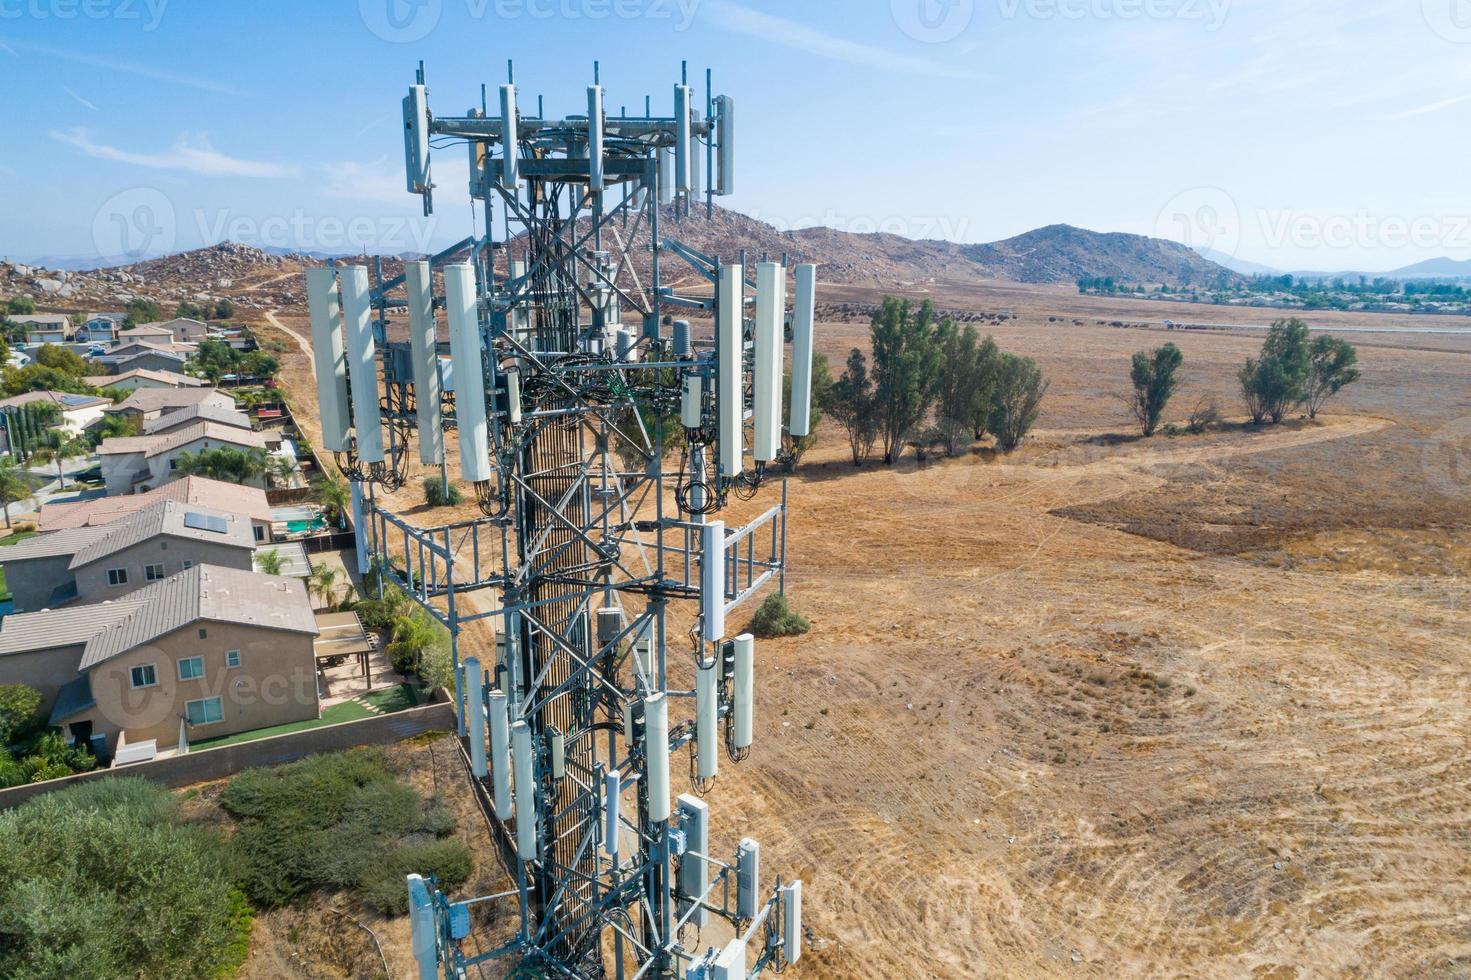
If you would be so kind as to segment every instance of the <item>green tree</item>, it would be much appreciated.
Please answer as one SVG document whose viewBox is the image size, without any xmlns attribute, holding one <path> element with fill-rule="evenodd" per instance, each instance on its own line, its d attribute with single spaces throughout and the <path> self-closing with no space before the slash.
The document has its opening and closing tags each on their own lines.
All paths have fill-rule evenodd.
<svg viewBox="0 0 1471 980">
<path fill-rule="evenodd" d="M 142 298 L 135 298 L 126 305 L 125 312 L 124 328 L 131 328 L 146 323 L 156 322 L 162 320 L 162 310 L 156 302 Z"/>
<path fill-rule="evenodd" d="M 1324 334 L 1314 338 L 1310 348 L 1308 373 L 1303 385 L 1302 403 L 1308 412 L 1309 418 L 1315 418 L 1324 403 L 1343 388 L 1359 379 L 1362 374 L 1356 366 L 1357 356 L 1355 347 L 1343 339 Z"/>
<path fill-rule="evenodd" d="M 285 561 L 284 557 L 275 548 L 262 551 L 257 551 L 254 556 L 254 562 L 256 566 L 256 570 L 263 574 L 278 576 L 282 574 Z"/>
<path fill-rule="evenodd" d="M 230 318 L 234 316 L 234 308 L 232 302 L 228 299 L 222 298 L 217 300 L 212 311 L 213 315 L 213 319 L 221 320 Z"/>
<path fill-rule="evenodd" d="M 391 638 L 386 651 L 397 672 L 406 675 L 417 672 L 422 655 L 434 645 L 435 635 L 432 623 L 420 609 L 414 609 L 407 614 L 397 617 L 393 623 Z"/>
<path fill-rule="evenodd" d="M 6 310 L 9 315 L 20 316 L 33 315 L 36 311 L 36 306 L 34 300 L 27 296 L 16 296 L 9 299 L 6 305 Z"/>
<path fill-rule="evenodd" d="M 98 446 L 106 439 L 135 437 L 141 433 L 141 426 L 136 420 L 112 413 L 106 413 L 99 422 L 88 430 L 87 435 L 89 440 L 94 447 Z"/>
<path fill-rule="evenodd" d="M 1183 360 L 1183 354 L 1174 343 L 1167 343 L 1151 351 L 1142 351 L 1132 354 L 1131 377 L 1133 389 L 1131 408 L 1144 436 L 1153 436 L 1166 405 L 1178 386 L 1175 374 Z"/>
<path fill-rule="evenodd" d="M 273 378 L 279 373 L 280 367 L 278 359 L 272 355 L 261 351 L 252 351 L 242 356 L 237 364 L 240 372 L 256 378 L 269 379 Z"/>
<path fill-rule="evenodd" d="M 937 340 L 940 350 L 940 367 L 935 386 L 937 421 L 935 434 L 944 445 L 948 455 L 954 456 L 961 442 L 968 436 L 977 440 L 984 436 L 996 380 L 996 344 L 989 336 L 981 343 L 974 327 L 969 324 L 962 329 L 949 317 L 940 323 Z"/>
<path fill-rule="evenodd" d="M 241 365 L 241 356 L 239 352 L 222 341 L 210 339 L 206 339 L 199 342 L 197 349 L 190 359 L 189 366 L 193 373 L 208 380 L 213 384 L 217 384 L 225 375 L 237 372 Z"/>
<path fill-rule="evenodd" d="M 351 507 L 351 491 L 346 481 L 337 473 L 326 473 L 313 484 L 314 498 L 329 516 L 329 521 L 339 527 L 345 527 L 345 516 Z"/>
<path fill-rule="evenodd" d="M 66 460 L 86 456 L 91 453 L 92 447 L 84 437 L 68 435 L 64 430 L 54 429 L 46 434 L 46 439 L 32 452 L 32 460 L 39 464 L 44 465 L 55 462 L 60 488 L 64 490 L 66 486 L 63 465 Z"/>
<path fill-rule="evenodd" d="M 39 711 L 42 701 L 42 695 L 38 690 L 22 684 L 0 685 L 0 747 L 8 746 L 20 734 L 39 721 Z"/>
<path fill-rule="evenodd" d="M 1259 358 L 1248 358 L 1238 377 L 1253 424 L 1261 424 L 1268 419 L 1274 424 L 1279 423 L 1290 407 L 1303 400 L 1303 391 L 1310 369 L 1310 350 L 1307 325 L 1298 318 L 1276 320 L 1271 327 Z"/>
<path fill-rule="evenodd" d="M 208 318 L 208 314 L 206 308 L 189 301 L 181 301 L 177 306 L 174 315 L 177 318 L 186 318 L 198 320 L 204 320 Z"/>
<path fill-rule="evenodd" d="M 808 435 L 796 439 L 788 432 L 783 433 L 783 445 L 784 467 L 787 472 L 793 471 L 802 457 L 817 442 L 817 429 L 824 416 L 825 407 L 829 400 L 834 382 L 826 355 L 814 351 L 811 372 L 812 400 L 810 412 Z M 790 372 L 785 372 L 784 378 L 783 403 L 786 409 L 785 418 L 791 419 L 792 378 Z"/>
<path fill-rule="evenodd" d="M 31 493 L 31 487 L 25 476 L 25 471 L 16 462 L 13 455 L 0 456 L 0 507 L 3 507 L 6 528 L 10 529 L 12 525 L 10 510 L 11 504 L 29 497 Z"/>
<path fill-rule="evenodd" d="M 828 411 L 847 432 L 853 463 L 857 467 L 871 452 L 878 433 L 878 416 L 872 381 L 869 375 L 867 361 L 861 350 L 854 348 L 850 352 L 844 372 L 832 386 L 827 403 Z"/>
<path fill-rule="evenodd" d="M 325 564 L 318 564 L 313 567 L 306 583 L 309 592 L 318 598 L 324 608 L 331 608 L 334 603 L 334 594 L 337 577 L 337 570 L 332 566 Z"/>
<path fill-rule="evenodd" d="M 264 475 L 266 467 L 266 454 L 261 450 L 224 446 L 215 448 L 204 449 L 196 453 L 183 452 L 176 458 L 175 469 L 179 474 L 198 476 L 238 484 L 245 484 Z"/>
<path fill-rule="evenodd" d="M 934 305 L 926 299 L 916 311 L 908 301 L 885 296 L 883 305 L 873 318 L 870 331 L 873 356 L 873 375 L 878 414 L 878 436 L 886 464 L 892 464 L 901 452 L 906 435 L 924 420 L 933 401 L 935 382 L 940 366 L 940 349 L 936 342 Z"/>
<path fill-rule="evenodd" d="M 34 356 L 35 362 L 77 378 L 85 377 L 90 371 L 87 361 L 74 351 L 47 343 L 41 346 Z"/>
<path fill-rule="evenodd" d="M 33 391 L 53 391 L 84 394 L 92 390 L 79 376 L 38 363 L 32 363 L 20 368 L 5 368 L 1 376 L 5 393 L 12 396 Z"/>
<path fill-rule="evenodd" d="M 996 437 L 998 448 L 1006 454 L 1017 447 L 1033 426 L 1040 413 L 1040 404 L 1049 386 L 1039 366 L 1033 359 L 1002 352 L 998 364 L 997 382 L 992 398 L 988 429 Z"/>
</svg>

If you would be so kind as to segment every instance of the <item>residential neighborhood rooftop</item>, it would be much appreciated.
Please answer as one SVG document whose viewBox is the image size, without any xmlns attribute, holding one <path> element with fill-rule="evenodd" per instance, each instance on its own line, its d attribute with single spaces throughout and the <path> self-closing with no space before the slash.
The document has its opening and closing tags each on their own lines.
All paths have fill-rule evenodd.
<svg viewBox="0 0 1471 980">
<path fill-rule="evenodd" d="M 0 656 L 85 643 L 99 631 L 120 621 L 151 601 L 150 587 L 121 598 L 99 603 L 7 615 L 0 624 Z"/>
<path fill-rule="evenodd" d="M 33 559 L 73 555 L 93 542 L 109 533 L 106 528 L 85 526 L 43 532 L 0 550 L 0 565 Z M 4 622 L 8 625 L 9 617 Z"/>
<path fill-rule="evenodd" d="M 88 376 L 82 379 L 88 384 L 101 388 L 113 386 L 125 381 L 138 379 L 149 380 L 178 387 L 198 388 L 208 386 L 208 381 L 175 372 L 142 368 L 134 368 L 115 375 L 104 375 Z"/>
<path fill-rule="evenodd" d="M 228 399 L 233 406 L 234 400 L 230 396 L 211 388 L 165 389 L 140 388 L 132 393 L 128 398 L 113 407 L 114 412 L 138 411 L 146 414 L 160 411 L 175 410 L 210 401 L 217 401 Z"/>
<path fill-rule="evenodd" d="M 182 426 L 201 421 L 205 421 L 242 429 L 252 429 L 251 419 L 244 413 L 207 403 L 188 406 L 166 414 L 145 423 L 143 427 L 144 436 L 173 431 Z"/>
<path fill-rule="evenodd" d="M 272 520 L 271 510 L 263 489 L 195 476 L 187 476 L 141 494 L 43 505 L 40 512 L 40 526 L 47 531 L 110 524 L 162 500 L 206 506 L 221 511 L 245 515 L 253 521 L 268 522 Z"/>
<path fill-rule="evenodd" d="M 164 500 L 104 527 L 108 533 L 88 544 L 76 553 L 69 565 L 69 570 L 75 570 L 129 547 L 161 535 L 235 546 L 253 550 L 255 544 L 253 531 L 249 519 L 240 515 L 201 506 Z"/>
<path fill-rule="evenodd" d="M 90 407 L 101 404 L 111 404 L 110 399 L 100 396 L 43 390 L 27 392 L 0 400 L 0 407 L 18 407 L 37 402 L 47 402 L 56 405 L 64 410 L 70 410 Z"/>
</svg>

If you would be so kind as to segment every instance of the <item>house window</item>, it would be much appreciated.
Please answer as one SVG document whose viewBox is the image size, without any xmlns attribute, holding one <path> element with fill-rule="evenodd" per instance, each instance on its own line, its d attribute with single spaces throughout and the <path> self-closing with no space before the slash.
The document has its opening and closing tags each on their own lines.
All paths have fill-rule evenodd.
<svg viewBox="0 0 1471 980">
<path fill-rule="evenodd" d="M 150 582 L 157 581 L 165 578 L 164 563 L 152 563 L 145 566 L 145 581 Z"/>
<path fill-rule="evenodd" d="M 207 639 L 207 632 L 206 628 L 200 628 L 198 631 L 199 639 Z"/>
<path fill-rule="evenodd" d="M 130 672 L 131 684 L 133 688 L 143 688 L 157 685 L 156 669 L 154 664 L 148 664 L 132 667 Z"/>
<path fill-rule="evenodd" d="M 266 539 L 265 528 L 259 525 L 255 525 L 253 529 L 255 540 L 258 542 L 262 542 Z"/>
<path fill-rule="evenodd" d="M 186 719 L 191 726 L 199 726 L 213 724 L 222 721 L 222 699 L 218 697 L 196 700 L 186 702 Z"/>
<path fill-rule="evenodd" d="M 193 567 L 194 563 L 192 560 L 185 559 L 182 564 L 183 570 L 188 570 Z"/>
<path fill-rule="evenodd" d="M 203 678 L 205 674 L 203 658 L 199 656 L 179 659 L 178 663 L 179 679 L 185 681 Z"/>
<path fill-rule="evenodd" d="M 126 568 L 116 568 L 108 570 L 107 574 L 109 586 L 116 587 L 128 584 L 128 574 Z"/>
<path fill-rule="evenodd" d="M 226 667 L 232 669 L 240 667 L 241 661 L 240 650 L 230 650 L 226 652 Z"/>
</svg>

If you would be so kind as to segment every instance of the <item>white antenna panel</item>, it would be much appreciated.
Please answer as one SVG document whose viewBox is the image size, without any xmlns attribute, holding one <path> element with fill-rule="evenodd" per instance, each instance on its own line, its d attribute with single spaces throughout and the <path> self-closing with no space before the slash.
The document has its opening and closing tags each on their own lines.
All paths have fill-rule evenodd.
<svg viewBox="0 0 1471 980">
<path fill-rule="evenodd" d="M 476 296 L 476 274 L 469 262 L 446 265 L 443 271 L 451 354 L 456 367 L 455 405 L 460 444 L 459 450 L 462 477 L 471 483 L 491 480 L 482 347 Z"/>
<path fill-rule="evenodd" d="M 495 815 L 503 821 L 512 817 L 512 798 L 510 786 L 511 754 L 507 695 L 497 689 L 491 691 L 488 697 L 488 706 L 493 797 Z"/>
<path fill-rule="evenodd" d="M 408 92 L 402 103 L 403 109 L 406 179 L 406 188 L 409 193 L 422 193 L 430 185 L 430 152 L 428 114 L 425 85 L 414 85 L 409 87 Z"/>
<path fill-rule="evenodd" d="M 713 779 L 717 774 L 720 743 L 718 728 L 718 700 L 717 691 L 719 662 L 715 659 L 708 667 L 696 666 L 696 738 L 697 774 L 699 779 Z"/>
<path fill-rule="evenodd" d="M 512 754 L 515 779 L 515 823 L 518 857 L 523 861 L 534 861 L 537 856 L 536 823 L 536 785 L 533 762 L 532 733 L 529 725 L 524 721 L 517 721 L 511 728 Z"/>
<path fill-rule="evenodd" d="M 510 84 L 500 86 L 500 100 L 501 108 L 503 156 L 501 172 L 501 188 L 513 191 L 519 189 L 519 152 L 515 87 Z"/>
<path fill-rule="evenodd" d="M 662 147 L 657 150 L 659 194 L 659 201 L 661 205 L 668 205 L 673 202 L 675 193 L 673 152 L 671 148 Z"/>
<path fill-rule="evenodd" d="M 674 90 L 675 102 L 676 139 L 675 146 L 675 190 L 682 193 L 689 192 L 691 185 L 691 159 L 692 139 L 691 112 L 691 88 L 686 85 L 676 85 Z"/>
<path fill-rule="evenodd" d="M 487 773 L 485 718 L 483 703 L 483 678 L 480 661 L 472 656 L 464 662 L 465 694 L 467 710 L 467 726 L 470 750 L 472 772 L 478 778 L 484 779 Z"/>
<path fill-rule="evenodd" d="M 438 368 L 436 328 L 433 310 L 432 278 L 429 263 L 421 260 L 405 263 L 404 269 L 408 308 L 411 354 L 416 405 L 421 463 L 428 465 L 438 464 L 443 458 L 444 448 L 441 412 L 441 380 Z"/>
<path fill-rule="evenodd" d="M 730 479 L 741 473 L 743 466 L 743 373 L 744 343 L 743 333 L 744 305 L 744 268 L 739 264 L 721 266 L 718 284 L 717 346 L 718 368 L 717 388 L 719 467 L 722 475 Z"/>
<path fill-rule="evenodd" d="M 649 820 L 658 823 L 668 821 L 671 813 L 670 804 L 669 735 L 668 703 L 663 691 L 649 696 L 644 702 L 645 720 L 644 744 L 647 767 Z"/>
<path fill-rule="evenodd" d="M 589 191 L 593 193 L 602 193 L 605 188 L 603 165 L 604 135 L 603 102 L 603 91 L 601 86 L 593 85 L 587 87 L 588 121 Z"/>
<path fill-rule="evenodd" d="M 798 264 L 795 270 L 795 295 L 793 315 L 793 365 L 790 413 L 787 429 L 795 439 L 811 434 L 812 380 L 816 277 L 817 266 L 813 264 Z"/>
<path fill-rule="evenodd" d="M 616 863 L 619 852 L 621 787 L 621 774 L 617 769 L 605 773 L 604 784 L 604 850 Z"/>
<path fill-rule="evenodd" d="M 738 937 L 729 942 L 716 957 L 710 967 L 709 980 L 744 980 L 747 976 L 746 958 L 747 945 L 745 939 Z"/>
<path fill-rule="evenodd" d="M 550 727 L 547 731 L 552 778 L 559 780 L 565 778 L 565 737 L 559 729 Z"/>
<path fill-rule="evenodd" d="M 778 458 L 781 449 L 783 368 L 784 358 L 785 269 L 780 263 L 762 262 L 757 265 L 757 289 L 754 348 L 755 359 L 753 404 L 754 426 L 753 456 L 758 462 L 769 462 Z"/>
<path fill-rule="evenodd" d="M 750 838 L 744 838 L 739 843 L 736 856 L 737 870 L 737 916 L 747 920 L 754 919 L 759 909 L 760 867 L 760 848 L 758 842 Z"/>
<path fill-rule="evenodd" d="M 721 96 L 716 98 L 716 137 L 718 142 L 717 155 L 717 173 L 713 179 L 716 195 L 727 196 L 734 193 L 734 160 L 735 119 L 734 99 L 729 96 Z"/>
<path fill-rule="evenodd" d="M 694 373 L 686 376 L 682 392 L 680 417 L 682 425 L 691 429 L 698 429 L 702 423 L 702 378 Z"/>
<path fill-rule="evenodd" d="M 384 456 L 377 376 L 376 347 L 372 330 L 370 296 L 367 270 L 362 265 L 342 266 L 341 277 L 344 328 L 354 425 L 357 442 L 357 455 L 362 464 L 382 463 Z"/>
<path fill-rule="evenodd" d="M 681 900 L 680 915 L 696 903 L 701 903 L 687 921 L 697 927 L 706 926 L 708 916 L 702 900 L 709 885 L 709 863 L 706 856 L 709 852 L 709 809 L 705 802 L 690 794 L 681 794 L 676 801 L 680 826 L 686 837 L 685 853 L 680 857 L 677 878 L 677 892 Z"/>
<path fill-rule="evenodd" d="M 802 880 L 796 880 L 783 887 L 783 920 L 782 927 L 784 960 L 788 963 L 795 963 L 800 959 L 802 948 L 801 924 L 802 912 Z"/>
<path fill-rule="evenodd" d="M 717 520 L 703 525 L 702 532 L 701 596 L 702 600 L 704 639 L 708 642 L 718 642 L 725 635 L 725 523 Z"/>
<path fill-rule="evenodd" d="M 736 749 L 748 748 L 753 742 L 754 672 L 754 638 L 752 634 L 744 633 L 736 637 L 734 643 L 734 664 L 732 722 L 732 741 Z"/>
<path fill-rule="evenodd" d="M 314 362 L 322 429 L 323 448 L 332 452 L 345 452 L 349 447 L 350 416 L 347 403 L 348 397 L 345 348 L 342 330 L 342 318 L 335 271 L 329 267 L 307 269 L 306 276 Z"/>
<path fill-rule="evenodd" d="M 513 426 L 520 424 L 522 419 L 522 406 L 520 386 L 520 370 L 516 367 L 509 367 L 504 371 L 507 395 L 507 412 L 509 424 Z"/>
</svg>

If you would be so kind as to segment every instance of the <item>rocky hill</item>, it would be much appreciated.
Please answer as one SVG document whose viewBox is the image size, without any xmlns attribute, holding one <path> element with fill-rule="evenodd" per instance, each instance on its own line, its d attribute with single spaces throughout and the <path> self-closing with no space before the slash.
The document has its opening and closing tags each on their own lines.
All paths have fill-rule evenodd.
<svg viewBox="0 0 1471 980">
<path fill-rule="evenodd" d="M 1109 277 L 1125 282 L 1209 285 L 1239 276 L 1178 243 L 1135 235 L 1093 232 L 1065 225 L 1048 226 L 998 243 L 966 245 L 935 240 L 913 240 L 885 233 L 859 234 L 820 227 L 787 232 L 749 216 L 718 207 L 708 219 L 700 206 L 690 217 L 678 217 L 672 207 L 661 211 L 660 234 L 729 262 L 745 251 L 748 261 L 782 257 L 821 264 L 823 281 L 897 287 L 932 281 L 965 282 L 1003 280 L 1033 283 L 1071 283 L 1082 277 Z M 300 310 L 305 302 L 302 270 L 326 260 L 322 257 L 267 250 L 228 242 L 129 265 L 83 271 L 51 270 L 34 266 L 0 263 L 0 295 L 31 295 L 43 310 L 118 310 L 137 295 L 168 305 L 228 297 L 243 311 L 271 309 Z M 603 246 L 611 249 L 630 241 L 639 248 L 634 265 L 645 288 L 651 279 L 648 226 L 632 220 L 607 233 Z M 691 277 L 690 266 L 666 252 L 662 267 L 667 284 Z M 383 275 L 390 278 L 403 270 L 400 256 L 383 256 Z"/>
</svg>

